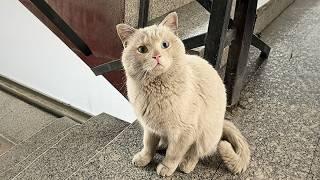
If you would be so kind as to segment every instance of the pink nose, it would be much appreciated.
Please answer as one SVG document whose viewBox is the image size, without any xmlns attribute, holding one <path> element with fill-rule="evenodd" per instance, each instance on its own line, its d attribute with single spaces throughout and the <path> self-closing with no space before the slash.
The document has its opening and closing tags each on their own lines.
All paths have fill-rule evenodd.
<svg viewBox="0 0 320 180">
<path fill-rule="evenodd" d="M 160 54 L 158 55 L 151 57 L 153 58 L 159 63 L 161 55 Z"/>
</svg>

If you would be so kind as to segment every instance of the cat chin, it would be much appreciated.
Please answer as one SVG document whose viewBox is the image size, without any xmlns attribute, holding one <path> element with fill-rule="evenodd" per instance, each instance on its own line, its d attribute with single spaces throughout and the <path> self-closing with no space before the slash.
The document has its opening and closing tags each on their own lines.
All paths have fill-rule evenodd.
<svg viewBox="0 0 320 180">
<path fill-rule="evenodd" d="M 153 78 L 160 76 L 165 73 L 165 70 L 151 70 L 150 72 L 149 70 L 148 77 Z"/>
<path fill-rule="evenodd" d="M 157 76 L 162 74 L 166 72 L 167 69 L 164 65 L 159 64 L 155 65 L 155 66 L 150 72 L 155 75 L 157 75 Z"/>
<path fill-rule="evenodd" d="M 163 70 L 152 70 L 149 74 L 152 76 L 156 77 L 161 75 L 166 72 Z"/>
</svg>

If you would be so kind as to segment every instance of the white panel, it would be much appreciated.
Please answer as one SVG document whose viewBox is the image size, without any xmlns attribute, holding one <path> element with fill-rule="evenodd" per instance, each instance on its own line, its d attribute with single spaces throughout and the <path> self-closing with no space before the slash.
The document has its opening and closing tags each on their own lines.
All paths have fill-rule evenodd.
<svg viewBox="0 0 320 180">
<path fill-rule="evenodd" d="M 0 20 L 1 24 L 0 29 L 0 74 L 10 78 L 18 82 L 80 109 L 95 115 L 104 112 L 110 114 L 126 121 L 131 122 L 136 119 L 132 109 L 128 101 L 106 80 L 102 77 L 96 77 L 77 55 L 76 55 L 57 37 L 17 0 L 0 0 Z"/>
</svg>

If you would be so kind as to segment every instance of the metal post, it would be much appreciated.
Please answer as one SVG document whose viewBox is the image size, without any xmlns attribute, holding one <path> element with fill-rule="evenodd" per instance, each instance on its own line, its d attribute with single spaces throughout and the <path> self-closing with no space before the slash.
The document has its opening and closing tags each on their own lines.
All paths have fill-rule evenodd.
<svg viewBox="0 0 320 180">
<path fill-rule="evenodd" d="M 146 26 L 148 21 L 148 17 L 149 5 L 149 0 L 140 0 L 139 12 L 138 27 L 141 28 Z"/>
<path fill-rule="evenodd" d="M 215 0 L 212 2 L 210 18 L 208 28 L 207 35 L 205 41 L 205 45 L 204 58 L 216 68 L 220 66 L 222 53 L 223 53 L 226 33 L 227 33 L 229 23 L 232 0 Z"/>
<path fill-rule="evenodd" d="M 227 90 L 228 101 L 228 105 L 236 105 L 238 102 L 240 97 L 240 93 L 243 86 L 247 64 L 249 48 L 251 43 L 255 22 L 256 11 L 257 5 L 257 0 L 236 0 L 236 6 L 234 20 L 234 25 L 237 31 L 236 35 L 236 39 L 232 42 L 229 51 L 229 55 L 227 63 L 226 73 L 225 78 L 225 82 Z"/>
</svg>

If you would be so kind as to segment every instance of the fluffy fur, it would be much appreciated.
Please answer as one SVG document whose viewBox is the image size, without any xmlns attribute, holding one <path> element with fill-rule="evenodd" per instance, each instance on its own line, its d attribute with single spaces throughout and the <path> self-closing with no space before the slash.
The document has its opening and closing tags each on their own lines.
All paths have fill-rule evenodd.
<svg viewBox="0 0 320 180">
<path fill-rule="evenodd" d="M 197 56 L 186 54 L 184 45 L 176 35 L 178 20 L 176 13 L 171 13 L 159 24 L 140 29 L 136 29 L 124 24 L 117 25 L 117 32 L 125 47 L 122 56 L 122 62 L 126 73 L 128 97 L 144 130 L 143 149 L 133 157 L 134 165 L 144 167 L 151 161 L 160 143 L 167 147 L 166 154 L 163 160 L 157 167 L 157 173 L 162 176 L 171 176 L 178 166 L 182 172 L 188 173 L 192 171 L 200 159 L 210 155 L 215 152 L 217 148 L 222 158 L 230 170 L 235 173 L 243 172 L 247 168 L 250 158 L 250 153 L 248 144 L 237 128 L 229 121 L 224 120 L 226 105 L 226 95 L 224 85 L 218 74 L 208 62 Z M 146 52 L 139 52 L 141 47 L 147 48 Z"/>
</svg>

